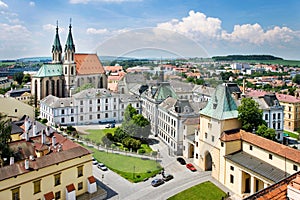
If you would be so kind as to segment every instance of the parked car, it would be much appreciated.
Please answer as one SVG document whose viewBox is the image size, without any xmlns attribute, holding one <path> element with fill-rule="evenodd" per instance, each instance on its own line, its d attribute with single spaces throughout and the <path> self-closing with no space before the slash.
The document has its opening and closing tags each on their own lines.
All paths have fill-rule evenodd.
<svg viewBox="0 0 300 200">
<path fill-rule="evenodd" d="M 102 163 L 99 163 L 97 167 L 103 171 L 107 171 L 108 170 L 106 166 Z"/>
<path fill-rule="evenodd" d="M 194 171 L 198 171 L 197 170 L 193 165 L 192 163 L 188 163 L 187 165 L 186 163 L 186 167 L 190 170 L 194 172 Z"/>
<path fill-rule="evenodd" d="M 186 161 L 181 157 L 178 157 L 177 160 L 181 165 L 186 165 Z"/>
<path fill-rule="evenodd" d="M 155 187 L 156 187 L 164 183 L 163 179 L 154 179 L 151 183 L 152 186 Z"/>
<path fill-rule="evenodd" d="M 168 181 L 174 178 L 174 176 L 170 174 L 165 174 L 163 177 L 163 181 Z"/>
<path fill-rule="evenodd" d="M 115 128 L 115 123 L 111 123 L 113 124 L 110 124 L 110 128 Z"/>
<path fill-rule="evenodd" d="M 92 163 L 93 165 L 97 165 L 98 163 L 96 159 L 94 158 L 92 158 Z"/>
</svg>

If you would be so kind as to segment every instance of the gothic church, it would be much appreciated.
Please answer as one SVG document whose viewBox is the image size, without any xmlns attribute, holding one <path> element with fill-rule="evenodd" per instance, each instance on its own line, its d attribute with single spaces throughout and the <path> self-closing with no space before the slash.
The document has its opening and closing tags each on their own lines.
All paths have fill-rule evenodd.
<svg viewBox="0 0 300 200">
<path fill-rule="evenodd" d="M 107 88 L 107 77 L 104 69 L 97 55 L 98 54 L 93 54 L 75 53 L 75 47 L 72 35 L 72 27 L 70 23 L 69 27 L 69 31 L 64 51 L 64 56 L 62 56 L 62 48 L 58 32 L 58 24 L 56 28 L 56 33 L 53 46 L 52 47 L 52 62 L 50 63 L 43 64 L 37 73 L 32 77 L 31 88 L 31 92 L 35 99 L 35 105 L 37 105 L 38 101 L 51 94 L 51 95 L 59 97 L 66 97 L 71 96 L 73 91 L 77 88 L 87 83 L 91 84 L 96 88 Z"/>
</svg>

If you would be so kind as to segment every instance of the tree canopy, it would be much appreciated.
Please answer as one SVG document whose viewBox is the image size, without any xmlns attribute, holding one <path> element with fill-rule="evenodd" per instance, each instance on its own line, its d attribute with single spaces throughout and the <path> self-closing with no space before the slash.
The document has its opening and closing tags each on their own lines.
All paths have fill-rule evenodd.
<svg viewBox="0 0 300 200">
<path fill-rule="evenodd" d="M 296 74 L 294 78 L 292 79 L 293 83 L 300 84 L 300 74 Z"/>
<path fill-rule="evenodd" d="M 256 134 L 268 139 L 275 141 L 276 141 L 276 133 L 274 129 L 269 128 L 264 124 L 261 125 L 257 127 L 259 128 L 257 129 Z"/>
<path fill-rule="evenodd" d="M 0 153 L 2 161 L 4 161 L 4 164 L 8 164 L 7 162 L 9 162 L 9 159 L 12 153 L 9 147 L 9 143 L 11 140 L 11 126 L 10 121 L 5 117 L 7 116 L 1 113 L 0 114 Z M 4 158 L 6 158 L 6 162 L 5 159 Z M 1 159 L 0 162 L 1 164 Z"/>
<path fill-rule="evenodd" d="M 259 107 L 258 103 L 253 100 L 254 99 L 248 98 L 244 98 L 241 100 L 241 104 L 238 108 L 238 118 L 241 122 L 242 124 L 242 129 L 247 130 L 245 131 L 251 132 L 258 129 L 258 126 L 267 123 L 263 120 L 262 116 L 263 112 Z"/>
</svg>

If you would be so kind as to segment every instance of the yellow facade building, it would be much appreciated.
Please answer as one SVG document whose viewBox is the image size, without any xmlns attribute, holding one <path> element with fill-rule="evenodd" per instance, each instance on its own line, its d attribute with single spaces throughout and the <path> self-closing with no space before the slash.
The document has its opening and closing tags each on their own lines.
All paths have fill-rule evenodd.
<svg viewBox="0 0 300 200">
<path fill-rule="evenodd" d="M 199 166 L 202 170 L 211 171 L 212 177 L 231 190 L 235 194 L 243 198 L 255 193 L 299 171 L 300 167 L 300 151 L 296 149 L 286 146 L 251 133 L 240 130 L 241 124 L 238 118 L 238 114 L 237 107 L 234 100 L 225 84 L 217 87 L 215 92 L 205 108 L 200 111 L 200 122 L 199 126 L 195 131 L 194 140 L 188 140 L 183 155 L 187 157 L 192 151 L 195 165 Z"/>
<path fill-rule="evenodd" d="M 0 167 L 0 200 L 15 200 L 22 199 L 39 200 L 62 199 L 74 200 L 79 196 L 88 193 L 92 194 L 97 191 L 96 181 L 92 172 L 92 155 L 90 151 L 77 144 L 57 133 L 51 133 L 44 131 L 39 135 L 31 137 L 26 137 L 22 140 L 11 142 L 10 147 L 13 152 L 13 157 L 8 158 L 10 165 Z"/>
</svg>

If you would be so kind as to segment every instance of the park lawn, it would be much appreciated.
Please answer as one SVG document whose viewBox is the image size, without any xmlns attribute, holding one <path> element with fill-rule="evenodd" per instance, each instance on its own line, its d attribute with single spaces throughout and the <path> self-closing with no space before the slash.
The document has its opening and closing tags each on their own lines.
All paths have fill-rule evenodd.
<svg viewBox="0 0 300 200">
<path fill-rule="evenodd" d="M 113 134 L 116 128 L 109 128 L 104 129 L 92 129 L 84 130 L 90 134 L 81 134 L 80 136 L 84 138 L 88 138 L 95 143 L 99 143 L 103 145 L 103 143 L 102 139 L 106 134 L 107 133 L 111 133 Z"/>
<path fill-rule="evenodd" d="M 204 200 L 221 199 L 226 196 L 226 193 L 221 190 L 211 182 L 208 181 L 195 186 L 194 186 L 175 195 L 167 199 L 170 200 L 179 200 L 183 199 L 196 200 Z"/>
<path fill-rule="evenodd" d="M 151 177 L 151 176 L 155 175 L 160 172 L 162 168 L 160 164 L 154 160 L 144 159 L 136 157 L 128 156 L 120 154 L 111 153 L 111 150 L 105 151 L 100 151 L 96 149 L 89 147 L 84 146 L 87 148 L 93 151 L 93 155 L 96 160 L 103 163 L 111 170 L 117 173 L 126 179 L 132 182 L 139 182 Z"/>
</svg>

